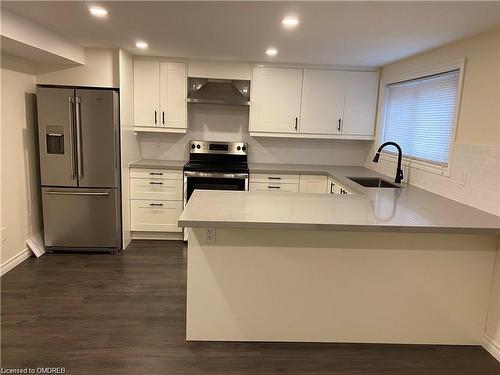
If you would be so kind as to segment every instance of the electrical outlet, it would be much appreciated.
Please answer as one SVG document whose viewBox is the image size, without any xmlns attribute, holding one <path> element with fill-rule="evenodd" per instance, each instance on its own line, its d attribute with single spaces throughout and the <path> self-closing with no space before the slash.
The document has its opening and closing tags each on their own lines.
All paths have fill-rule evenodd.
<svg viewBox="0 0 500 375">
<path fill-rule="evenodd" d="M 206 242 L 211 243 L 215 243 L 216 230 L 214 229 L 207 229 L 206 232 Z"/>
<path fill-rule="evenodd" d="M 465 186 L 467 177 L 467 169 L 465 168 L 457 168 L 456 170 L 452 172 L 452 181 L 459 184 L 460 185 Z"/>
<path fill-rule="evenodd" d="M 1 230 L 1 242 L 3 242 L 7 240 L 7 227 L 2 227 Z"/>
</svg>

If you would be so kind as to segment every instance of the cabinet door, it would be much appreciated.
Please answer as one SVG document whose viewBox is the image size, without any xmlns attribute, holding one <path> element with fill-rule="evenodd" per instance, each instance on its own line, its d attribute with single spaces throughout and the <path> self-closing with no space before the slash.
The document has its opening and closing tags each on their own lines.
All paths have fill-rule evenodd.
<svg viewBox="0 0 500 375">
<path fill-rule="evenodd" d="M 161 126 L 172 128 L 187 128 L 186 117 L 186 91 L 187 87 L 185 65 L 184 63 L 166 62 L 160 62 L 160 110 L 158 122 Z"/>
<path fill-rule="evenodd" d="M 158 125 L 159 107 L 159 61 L 152 61 L 134 60 L 134 125 L 137 127 L 150 127 Z"/>
<path fill-rule="evenodd" d="M 348 72 L 346 90 L 346 95 L 342 133 L 346 135 L 363 135 L 367 136 L 374 135 L 374 131 L 377 99 L 378 95 L 378 84 L 379 80 L 377 72 Z"/>
<path fill-rule="evenodd" d="M 301 175 L 300 178 L 299 193 L 314 193 L 325 194 L 327 191 L 327 176 L 307 175 Z"/>
<path fill-rule="evenodd" d="M 347 72 L 328 70 L 318 70 L 306 69 L 304 72 L 304 83 L 303 87 L 300 132 L 306 134 L 341 134 L 342 122 L 344 115 L 344 107 Z"/>
<path fill-rule="evenodd" d="M 297 133 L 299 125 L 302 81 L 302 69 L 274 68 L 269 68 L 255 67 L 253 71 L 252 90 L 250 131 L 261 132 L 272 132 Z"/>
</svg>

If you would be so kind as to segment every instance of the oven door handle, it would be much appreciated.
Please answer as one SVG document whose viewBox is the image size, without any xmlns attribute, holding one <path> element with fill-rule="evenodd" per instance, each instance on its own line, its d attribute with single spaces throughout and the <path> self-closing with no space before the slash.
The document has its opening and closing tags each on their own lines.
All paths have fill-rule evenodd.
<svg viewBox="0 0 500 375">
<path fill-rule="evenodd" d="M 186 171 L 184 171 L 184 176 L 187 177 L 193 177 L 214 178 L 220 178 L 241 179 L 247 179 L 249 178 L 249 174 L 245 173 L 230 173 L 208 172 Z"/>
</svg>

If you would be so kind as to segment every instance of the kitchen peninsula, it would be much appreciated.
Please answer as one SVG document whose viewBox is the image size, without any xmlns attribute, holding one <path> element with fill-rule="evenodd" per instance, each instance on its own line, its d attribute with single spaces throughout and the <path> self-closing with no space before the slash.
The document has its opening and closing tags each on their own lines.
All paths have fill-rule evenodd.
<svg viewBox="0 0 500 375">
<path fill-rule="evenodd" d="M 397 188 L 364 188 L 350 181 L 348 177 L 385 177 L 361 167 L 330 167 L 292 166 L 285 173 L 323 173 L 333 178 L 359 194 L 345 195 L 326 195 L 289 193 L 217 191 L 195 191 L 179 220 L 179 225 L 189 228 L 187 297 L 187 340 L 250 341 L 365 342 L 396 343 L 475 344 L 482 343 L 497 245 L 497 236 L 500 232 L 500 218 L 412 186 Z M 250 165 L 251 172 L 273 171 L 273 166 Z"/>
</svg>

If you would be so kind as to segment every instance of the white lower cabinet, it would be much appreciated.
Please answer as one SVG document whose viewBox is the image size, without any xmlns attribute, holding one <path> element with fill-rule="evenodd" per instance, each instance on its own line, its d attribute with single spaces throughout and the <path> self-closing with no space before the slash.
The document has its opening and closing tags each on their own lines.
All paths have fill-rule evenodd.
<svg viewBox="0 0 500 375">
<path fill-rule="evenodd" d="M 249 190 L 252 191 L 264 191 L 287 192 L 299 192 L 299 182 L 300 178 L 298 174 L 283 174 L 261 173 L 250 173 Z"/>
<path fill-rule="evenodd" d="M 182 232 L 182 228 L 178 227 L 178 220 L 183 208 L 183 188 L 182 171 L 176 170 L 133 168 L 130 173 L 131 215 L 131 228 L 132 232 L 144 232 L 169 233 L 173 234 Z"/>
<path fill-rule="evenodd" d="M 131 209 L 131 221 L 132 231 L 176 232 L 182 232 L 182 228 L 178 227 L 178 219 L 182 211 L 182 201 L 143 200 L 132 200 Z"/>
<path fill-rule="evenodd" d="M 300 179 L 299 190 L 300 193 L 310 193 L 325 194 L 327 191 L 327 177 L 322 175 L 300 175 Z"/>
<path fill-rule="evenodd" d="M 292 174 L 281 173 L 277 174 L 267 173 L 250 173 L 249 191 L 263 191 L 286 192 L 300 193 L 319 194 L 337 194 L 344 195 L 353 194 L 353 192 L 330 177 L 324 175 Z"/>
</svg>

